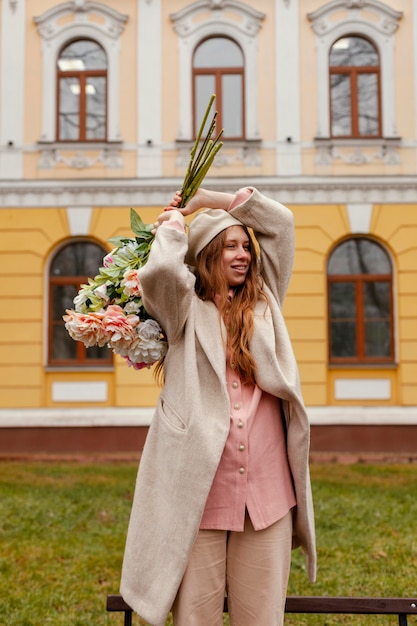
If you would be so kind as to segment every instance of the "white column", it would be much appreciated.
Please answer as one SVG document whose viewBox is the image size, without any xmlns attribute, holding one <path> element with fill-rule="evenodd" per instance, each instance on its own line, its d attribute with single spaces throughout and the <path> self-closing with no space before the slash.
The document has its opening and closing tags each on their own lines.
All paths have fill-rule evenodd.
<svg viewBox="0 0 417 626">
<path fill-rule="evenodd" d="M 276 51 L 276 92 L 277 114 L 277 175 L 282 176 L 300 175 L 302 173 L 301 154 L 300 104 L 299 41 L 299 4 L 297 0 L 275 0 L 275 12 L 276 18 L 275 29 Z"/>
<path fill-rule="evenodd" d="M 138 77 L 137 81 L 138 99 L 138 146 L 137 177 L 158 177 L 162 175 L 162 140 L 161 129 L 162 121 L 161 117 L 162 111 L 162 65 L 161 56 L 162 52 L 161 21 L 161 0 L 138 0 L 138 22 L 137 29 L 138 51 Z"/>
<path fill-rule="evenodd" d="M 25 32 L 26 0 L 21 0 L 13 4 L 8 1 L 2 1 L 0 41 L 1 51 L 0 74 L 0 179 L 19 179 L 23 177 L 23 155 L 22 151 L 24 139 L 24 85 L 25 67 L 24 63 L 25 55 Z"/>
<path fill-rule="evenodd" d="M 417 3 L 414 1 L 412 4 L 412 35 L 413 33 L 412 42 L 412 58 L 415 59 L 417 58 Z M 413 66 L 414 99 L 415 115 L 415 130 L 417 127 L 417 65 L 414 61 Z M 417 139 L 417 133 L 413 139 L 416 141 Z M 416 161 L 417 159 L 417 152 L 416 154 Z"/>
</svg>

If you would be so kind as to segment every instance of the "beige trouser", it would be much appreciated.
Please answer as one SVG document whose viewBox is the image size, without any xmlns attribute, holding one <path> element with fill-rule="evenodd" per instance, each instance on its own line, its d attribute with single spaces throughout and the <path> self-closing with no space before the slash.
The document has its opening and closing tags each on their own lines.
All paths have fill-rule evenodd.
<svg viewBox="0 0 417 626">
<path fill-rule="evenodd" d="M 248 516 L 246 517 L 244 532 L 214 530 L 200 530 L 195 544 L 182 582 L 172 609 L 174 626 L 223 626 L 223 606 L 225 591 L 227 592 L 230 626 L 279 626 L 283 624 L 287 586 L 290 569 L 292 534 L 292 515 L 290 511 L 285 517 L 264 530 L 255 531 Z"/>
</svg>

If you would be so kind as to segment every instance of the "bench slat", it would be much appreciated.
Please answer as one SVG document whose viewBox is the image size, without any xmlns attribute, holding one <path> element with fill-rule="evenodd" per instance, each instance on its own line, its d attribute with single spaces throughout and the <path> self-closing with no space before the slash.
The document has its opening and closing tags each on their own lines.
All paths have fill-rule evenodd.
<svg viewBox="0 0 417 626">
<path fill-rule="evenodd" d="M 287 596 L 285 611 L 288 613 L 325 614 L 395 614 L 399 616 L 404 615 L 417 615 L 417 598 L 364 597 L 306 596 Z M 130 612 L 131 608 L 129 606 L 120 595 L 108 595 L 106 609 L 111 612 Z M 224 607 L 224 611 L 227 612 L 227 598 L 225 598 Z"/>
</svg>

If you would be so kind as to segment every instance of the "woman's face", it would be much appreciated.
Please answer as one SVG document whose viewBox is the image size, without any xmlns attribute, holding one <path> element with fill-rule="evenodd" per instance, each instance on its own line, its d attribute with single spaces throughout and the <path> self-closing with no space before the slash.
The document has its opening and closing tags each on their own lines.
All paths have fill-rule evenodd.
<svg viewBox="0 0 417 626">
<path fill-rule="evenodd" d="M 226 228 L 226 236 L 222 256 L 222 262 L 225 275 L 229 287 L 235 287 L 244 283 L 249 269 L 251 259 L 250 244 L 248 236 L 242 227 L 237 225 Z"/>
</svg>

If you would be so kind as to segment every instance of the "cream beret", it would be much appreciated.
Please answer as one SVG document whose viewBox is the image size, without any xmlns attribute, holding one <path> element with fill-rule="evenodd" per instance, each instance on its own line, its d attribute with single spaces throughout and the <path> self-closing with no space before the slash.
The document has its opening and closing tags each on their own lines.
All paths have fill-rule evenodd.
<svg viewBox="0 0 417 626">
<path fill-rule="evenodd" d="M 196 215 L 189 226 L 188 243 L 188 250 L 185 257 L 185 261 L 188 265 L 195 266 L 197 255 L 214 237 L 227 228 L 231 226 L 243 226 L 243 224 L 226 211 L 221 209 L 208 209 Z"/>
</svg>

